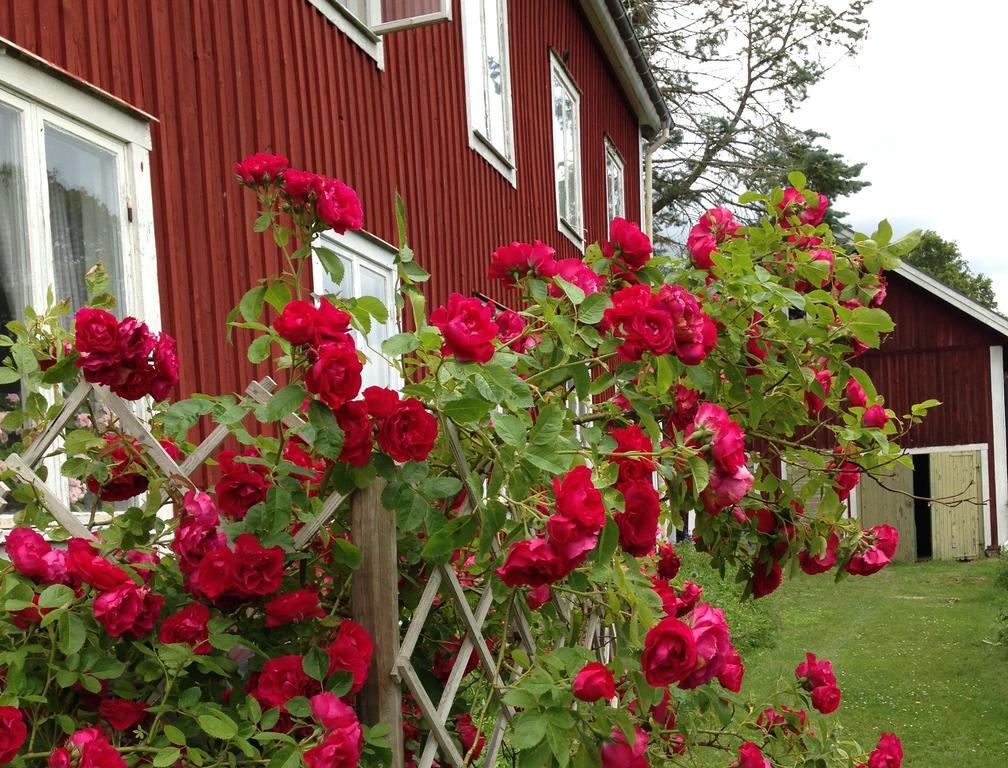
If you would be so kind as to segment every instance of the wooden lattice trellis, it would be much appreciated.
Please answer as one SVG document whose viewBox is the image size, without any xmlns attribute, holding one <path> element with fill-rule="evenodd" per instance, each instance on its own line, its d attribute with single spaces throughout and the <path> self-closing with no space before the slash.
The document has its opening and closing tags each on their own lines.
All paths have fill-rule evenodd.
<svg viewBox="0 0 1008 768">
<path fill-rule="evenodd" d="M 389 723 L 394 767 L 403 766 L 401 682 L 409 689 L 429 728 L 417 768 L 430 768 L 438 754 L 455 768 L 469 764 L 446 726 L 473 652 L 499 704 L 499 714 L 479 761 L 488 768 L 494 765 L 514 710 L 501 699 L 506 688 L 482 631 L 494 599 L 489 581 L 485 582 L 473 610 L 457 573 L 451 564 L 434 567 L 400 643 L 400 633 L 395 515 L 381 504 L 381 482 L 351 495 L 335 492 L 325 499 L 318 515 L 297 532 L 293 547 L 303 549 L 348 500 L 351 508 L 351 538 L 362 551 L 362 564 L 352 583 L 352 611 L 354 620 L 363 625 L 376 641 L 372 668 L 358 703 L 364 723 Z M 74 537 L 90 538 L 95 535 L 34 470 L 90 397 L 96 397 L 118 421 L 119 430 L 137 439 L 173 489 L 186 491 L 197 488 L 191 477 L 220 446 L 230 433 L 226 425 L 216 426 L 182 463 L 174 461 L 135 412 L 133 405 L 100 386 L 81 382 L 66 398 L 58 414 L 22 455 L 12 454 L 0 462 L 0 471 L 10 470 L 17 479 L 35 489 L 53 518 Z M 438 703 L 433 702 L 411 661 L 431 610 L 439 596 L 451 602 L 461 620 L 463 637 Z M 459 514 L 475 514 L 481 498 L 473 484 L 469 464 L 453 424 L 446 420 L 441 423 L 459 475 L 469 492 Z M 514 625 L 514 636 L 532 659 L 537 652 L 524 601 L 515 596 L 508 604 L 504 627 Z M 250 400 L 261 405 L 269 403 L 277 384 L 269 377 L 250 383 L 244 392 Z M 581 641 L 594 648 L 607 630 L 593 614 L 588 620 Z M 298 417 L 290 414 L 284 418 L 284 425 L 295 430 L 305 423 Z M 553 598 L 559 613 L 569 619 L 569 607 L 562 599 Z M 10 490 L 0 483 L 0 504 Z M 502 554 L 495 541 L 494 555 Z M 162 488 L 162 502 L 169 489 Z"/>
</svg>

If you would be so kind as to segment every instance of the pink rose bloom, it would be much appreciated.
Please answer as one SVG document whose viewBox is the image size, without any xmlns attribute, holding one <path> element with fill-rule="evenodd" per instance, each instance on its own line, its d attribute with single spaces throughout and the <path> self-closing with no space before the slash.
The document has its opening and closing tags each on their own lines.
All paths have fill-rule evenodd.
<svg viewBox="0 0 1008 768">
<path fill-rule="evenodd" d="M 686 622 L 692 629 L 696 651 L 696 663 L 692 672 L 679 682 L 680 688 L 691 689 L 704 684 L 720 674 L 729 660 L 734 661 L 735 650 L 731 644 L 729 630 L 722 611 L 706 603 L 700 603 L 686 618 Z"/>
<path fill-rule="evenodd" d="M 815 416 L 819 414 L 825 406 L 825 398 L 829 395 L 832 385 L 832 372 L 828 369 L 819 369 L 811 365 L 809 369 L 813 372 L 814 380 L 822 390 L 821 397 L 818 391 L 814 389 L 806 391 L 804 396 L 808 411 L 810 416 Z"/>
<path fill-rule="evenodd" d="M 816 193 L 818 197 L 818 204 L 814 207 L 808 206 L 807 200 L 805 210 L 800 213 L 799 218 L 802 224 L 816 226 L 822 222 L 828 205 L 828 197 L 821 193 Z"/>
<path fill-rule="evenodd" d="M 759 748 L 755 743 L 747 741 L 739 747 L 739 758 L 737 764 L 738 768 L 772 768 L 772 764 L 765 758 Z"/>
<path fill-rule="evenodd" d="M 888 414 L 882 405 L 877 404 L 871 406 L 866 409 L 862 417 L 862 423 L 865 428 L 883 429 L 889 420 Z"/>
<path fill-rule="evenodd" d="M 521 353 L 529 351 L 536 346 L 537 340 L 532 336 L 522 336 L 526 327 L 525 321 L 518 313 L 511 310 L 498 312 L 494 320 L 499 330 L 498 338 L 502 344 L 506 345 L 515 352 Z"/>
<path fill-rule="evenodd" d="M 600 275 L 579 259 L 572 258 L 560 260 L 555 263 L 556 270 L 555 275 L 578 287 L 587 295 L 598 293 L 605 286 L 605 278 Z M 566 295 L 556 283 L 550 285 L 549 291 L 550 295 L 560 298 Z"/>
<path fill-rule="evenodd" d="M 844 392 L 847 399 L 852 407 L 867 407 L 867 396 L 864 389 L 855 378 L 850 377 L 845 387 Z"/>
<path fill-rule="evenodd" d="M 354 710 L 333 693 L 325 692 L 310 697 L 310 705 L 312 714 L 316 721 L 328 730 L 351 727 L 357 720 Z"/>
<path fill-rule="evenodd" d="M 718 244 L 736 236 L 737 231 L 741 225 L 734 221 L 733 215 L 727 208 L 717 207 L 705 212 L 691 230 L 687 239 L 687 250 L 690 254 L 693 265 L 700 269 L 709 270 L 714 266 L 710 255 L 716 250 Z"/>
<path fill-rule="evenodd" d="M 710 433 L 710 448 L 713 459 L 724 472 L 729 474 L 733 473 L 746 462 L 744 433 L 737 423 L 731 419 L 727 412 L 721 407 L 712 403 L 704 403 L 698 407 L 693 423 L 693 430 Z"/>
<path fill-rule="evenodd" d="M 865 541 L 869 542 L 866 548 L 855 553 L 848 562 L 845 567 L 848 573 L 865 576 L 873 574 L 881 570 L 890 563 L 898 547 L 899 535 L 896 529 L 888 525 L 874 526 L 868 532 Z"/>
<path fill-rule="evenodd" d="M 732 506 L 740 502 L 751 489 L 755 478 L 744 464 L 732 473 L 726 473 L 716 464 L 711 469 L 708 485 L 700 495 L 707 513 L 716 514 L 721 510 Z"/>
<path fill-rule="evenodd" d="M 799 561 L 802 571 L 807 574 L 812 575 L 824 573 L 836 565 L 840 540 L 836 532 L 832 530 L 827 540 L 826 550 L 822 556 L 813 556 L 809 550 L 802 550 L 799 554 Z"/>
<path fill-rule="evenodd" d="M 602 768 L 648 768 L 647 751 L 649 736 L 642 728 L 636 727 L 633 746 L 628 743 L 623 733 L 619 728 L 614 728 L 608 742 L 601 747 L 601 762 Z"/>
<path fill-rule="evenodd" d="M 343 234 L 348 230 L 359 230 L 362 226 L 362 220 L 363 214 L 360 200 L 354 189 L 337 179 L 328 179 L 325 184 L 316 202 L 316 209 L 319 217 L 338 234 Z"/>
</svg>

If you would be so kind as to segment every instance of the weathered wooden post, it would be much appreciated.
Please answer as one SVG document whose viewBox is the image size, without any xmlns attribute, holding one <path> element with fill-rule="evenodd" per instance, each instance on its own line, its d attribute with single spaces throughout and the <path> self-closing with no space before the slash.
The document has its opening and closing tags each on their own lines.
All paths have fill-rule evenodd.
<svg viewBox="0 0 1008 768">
<path fill-rule="evenodd" d="M 391 726 L 389 737 L 392 753 L 391 768 L 404 768 L 402 724 L 402 695 L 399 680 L 391 675 L 399 650 L 399 616 L 397 542 L 395 513 L 382 506 L 381 498 L 385 483 L 379 478 L 373 485 L 356 493 L 351 502 L 351 539 L 362 552 L 362 564 L 352 579 L 352 618 L 369 632 L 374 642 L 374 653 L 367 681 L 357 697 L 360 720 L 369 726 L 383 721 Z"/>
</svg>

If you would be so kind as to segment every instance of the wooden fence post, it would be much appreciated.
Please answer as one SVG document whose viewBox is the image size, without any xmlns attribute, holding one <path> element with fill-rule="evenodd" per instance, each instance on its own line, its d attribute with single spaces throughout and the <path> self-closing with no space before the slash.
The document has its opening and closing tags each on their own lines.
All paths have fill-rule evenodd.
<svg viewBox="0 0 1008 768">
<path fill-rule="evenodd" d="M 368 631 L 374 641 L 374 654 L 367 681 L 358 695 L 358 708 L 361 721 L 368 726 L 383 722 L 391 726 L 389 737 L 392 753 L 392 768 L 404 768 L 402 720 L 402 694 L 399 680 L 391 675 L 399 650 L 399 621 L 398 572 L 395 513 L 383 507 L 381 497 L 385 482 L 378 478 L 372 486 L 356 492 L 351 503 L 351 540 L 362 552 L 362 564 L 352 578 L 352 618 Z"/>
</svg>

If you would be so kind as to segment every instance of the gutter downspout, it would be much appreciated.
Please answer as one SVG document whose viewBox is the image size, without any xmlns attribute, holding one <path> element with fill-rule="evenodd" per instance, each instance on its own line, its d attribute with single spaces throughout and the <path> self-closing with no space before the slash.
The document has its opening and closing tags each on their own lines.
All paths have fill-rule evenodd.
<svg viewBox="0 0 1008 768">
<path fill-rule="evenodd" d="M 654 237 L 653 226 L 654 208 L 653 185 L 653 173 L 654 165 L 653 156 L 661 147 L 665 145 L 671 136 L 669 123 L 667 120 L 663 125 L 661 132 L 646 145 L 644 155 L 644 209 L 643 213 L 644 221 L 644 231 L 653 242 Z"/>
</svg>

